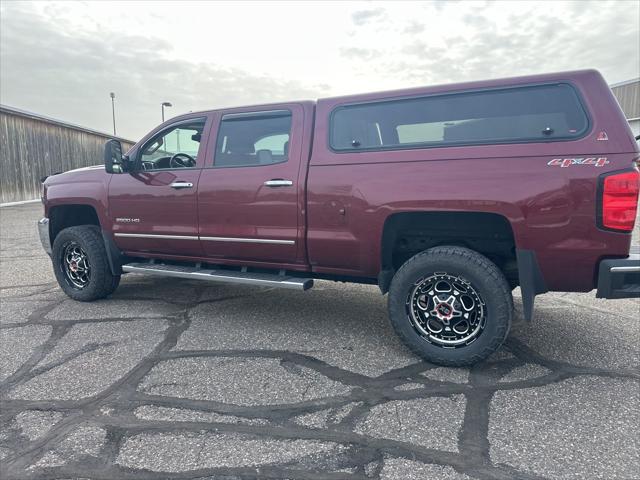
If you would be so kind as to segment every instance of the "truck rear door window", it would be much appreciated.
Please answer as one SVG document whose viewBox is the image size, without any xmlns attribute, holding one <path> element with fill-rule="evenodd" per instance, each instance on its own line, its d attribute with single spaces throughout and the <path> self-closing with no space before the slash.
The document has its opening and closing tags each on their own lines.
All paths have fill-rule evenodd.
<svg viewBox="0 0 640 480">
<path fill-rule="evenodd" d="M 388 101 L 382 101 L 339 107 L 332 114 L 330 133 L 330 146 L 337 151 L 377 150 L 432 147 L 456 145 L 472 145 L 553 141 L 577 139 L 585 135 L 589 127 L 589 120 L 573 87 L 567 84 L 554 84 L 450 94 Z"/>
<path fill-rule="evenodd" d="M 258 166 L 286 162 L 288 158 L 288 152 L 291 124 L 291 112 L 287 110 L 278 110 L 276 111 L 233 114 L 224 115 L 221 122 L 217 138 L 214 162 L 215 168 L 226 167 Z"/>
</svg>

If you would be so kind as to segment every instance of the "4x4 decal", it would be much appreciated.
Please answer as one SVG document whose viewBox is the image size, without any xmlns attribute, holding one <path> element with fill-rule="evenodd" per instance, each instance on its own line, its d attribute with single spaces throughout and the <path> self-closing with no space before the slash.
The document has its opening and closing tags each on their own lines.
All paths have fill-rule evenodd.
<svg viewBox="0 0 640 480">
<path fill-rule="evenodd" d="M 593 165 L 597 167 L 601 167 L 611 162 L 605 157 L 587 157 L 585 158 L 556 158 L 549 161 L 547 165 L 552 166 L 568 167 L 572 165 Z"/>
</svg>

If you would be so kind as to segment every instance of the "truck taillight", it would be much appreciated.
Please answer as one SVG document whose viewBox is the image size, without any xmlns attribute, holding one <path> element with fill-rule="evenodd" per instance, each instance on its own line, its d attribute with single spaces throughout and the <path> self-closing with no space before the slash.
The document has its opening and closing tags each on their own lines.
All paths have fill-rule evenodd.
<svg viewBox="0 0 640 480">
<path fill-rule="evenodd" d="M 627 232 L 632 232 L 637 212 L 640 187 L 640 173 L 636 170 L 604 176 L 601 186 L 602 196 L 601 222 L 603 227 L 610 229 Z"/>
</svg>

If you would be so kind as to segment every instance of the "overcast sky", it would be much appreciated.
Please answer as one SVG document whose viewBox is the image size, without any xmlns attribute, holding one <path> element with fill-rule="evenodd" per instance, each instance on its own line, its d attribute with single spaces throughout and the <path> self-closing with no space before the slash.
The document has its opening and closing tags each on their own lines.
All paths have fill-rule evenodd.
<svg viewBox="0 0 640 480">
<path fill-rule="evenodd" d="M 6 0 L 0 6 L 0 102 L 107 132 L 112 130 L 109 92 L 116 92 L 117 134 L 136 140 L 161 121 L 160 102 L 171 101 L 174 107 L 166 111 L 169 116 L 194 110 L 286 100 L 309 99 L 333 95 L 584 68 L 598 68 L 611 84 L 640 76 L 640 4 L 639 0 L 558 2 L 554 1 L 459 2 L 441 1 L 413 3 L 398 2 L 316 3 L 306 2 L 214 3 L 127 2 L 25 3 Z"/>
</svg>

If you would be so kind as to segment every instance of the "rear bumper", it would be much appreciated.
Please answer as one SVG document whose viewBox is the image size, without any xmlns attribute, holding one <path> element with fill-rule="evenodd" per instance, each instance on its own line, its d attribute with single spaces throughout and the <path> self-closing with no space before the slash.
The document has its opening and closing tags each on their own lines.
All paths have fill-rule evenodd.
<svg viewBox="0 0 640 480">
<path fill-rule="evenodd" d="M 598 284 L 596 297 L 611 299 L 640 297 L 640 253 L 634 252 L 624 259 L 610 259 L 602 260 L 599 265 L 598 276 Z"/>
<path fill-rule="evenodd" d="M 50 240 L 49 227 L 49 219 L 45 217 L 39 220 L 37 224 L 39 236 L 44 250 L 50 257 L 52 254 L 52 248 Z"/>
</svg>

